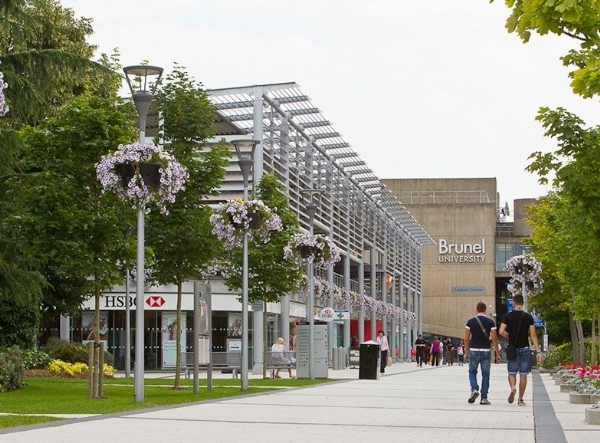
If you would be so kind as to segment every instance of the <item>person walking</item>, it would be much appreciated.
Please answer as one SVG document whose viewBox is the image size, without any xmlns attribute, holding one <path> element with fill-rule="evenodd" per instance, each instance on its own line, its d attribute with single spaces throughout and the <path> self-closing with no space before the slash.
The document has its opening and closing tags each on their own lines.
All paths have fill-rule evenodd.
<svg viewBox="0 0 600 443">
<path fill-rule="evenodd" d="M 458 364 L 459 366 L 463 366 L 464 362 L 464 340 L 462 339 L 461 338 L 460 342 L 456 348 L 457 356 L 458 360 Z"/>
<path fill-rule="evenodd" d="M 432 363 L 431 361 L 432 366 L 439 366 L 442 352 L 443 350 L 442 344 L 438 337 L 439 336 L 435 336 L 431 344 L 431 348 L 430 350 L 432 357 Z"/>
<path fill-rule="evenodd" d="M 447 362 L 450 367 L 454 364 L 454 359 L 455 347 L 452 339 L 447 337 L 445 346 L 445 350 L 447 353 Z"/>
<path fill-rule="evenodd" d="M 380 373 L 385 373 L 385 369 L 387 365 L 387 358 L 389 350 L 389 346 L 387 338 L 382 330 L 378 330 L 377 342 L 380 346 L 381 355 L 380 368 Z"/>
<path fill-rule="evenodd" d="M 498 348 L 497 331 L 496 323 L 485 315 L 487 308 L 485 303 L 479 302 L 476 307 L 476 315 L 466 322 L 464 340 L 465 354 L 469 367 L 469 380 L 471 389 L 471 393 L 468 399 L 468 403 L 474 403 L 480 394 L 480 388 L 477 379 L 478 368 L 481 367 L 482 378 L 481 383 L 481 397 L 480 404 L 485 405 L 490 405 L 488 398 L 492 353 L 494 353 L 496 365 L 500 362 L 500 356 Z M 491 340 L 491 350 L 490 347 L 490 338 Z"/>
<path fill-rule="evenodd" d="M 426 341 L 423 338 L 421 334 L 420 334 L 415 342 L 416 354 L 416 358 L 417 366 L 422 367 L 425 357 L 425 353 L 426 355 L 425 349 L 427 345 Z"/>
<path fill-rule="evenodd" d="M 528 335 L 531 338 L 536 352 L 536 358 L 538 365 L 541 363 L 542 357 L 536 332 L 533 317 L 529 314 L 523 311 L 524 299 L 520 293 L 513 296 L 514 310 L 506 314 L 500 326 L 499 335 L 508 340 L 507 353 L 507 359 L 508 381 L 510 389 L 510 393 L 508 399 L 508 403 L 513 404 L 517 392 L 516 381 L 516 374 L 519 373 L 518 400 L 518 406 L 525 406 L 523 399 L 527 384 L 528 375 L 531 370 L 531 359 L 529 341 Z M 511 357 L 508 350 L 513 345 L 515 349 L 515 354 Z"/>
</svg>

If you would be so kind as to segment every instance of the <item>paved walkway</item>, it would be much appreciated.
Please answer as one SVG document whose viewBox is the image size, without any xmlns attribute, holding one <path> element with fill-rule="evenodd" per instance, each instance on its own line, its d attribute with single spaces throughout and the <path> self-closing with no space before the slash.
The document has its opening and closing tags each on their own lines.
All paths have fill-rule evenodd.
<svg viewBox="0 0 600 443">
<path fill-rule="evenodd" d="M 587 443 L 600 442 L 600 426 L 587 425 L 584 420 L 586 405 L 569 404 L 567 393 L 561 393 L 550 376 L 535 372 L 530 378 L 524 407 L 507 403 L 508 389 L 505 365 L 493 365 L 489 398 L 491 405 L 470 404 L 466 402 L 469 392 L 467 366 L 417 368 L 414 363 L 398 363 L 389 368 L 379 380 L 358 380 L 358 369 L 330 371 L 330 378 L 343 379 L 337 383 L 259 394 L 189 405 L 164 408 L 132 413 L 82 418 L 14 430 L 0 430 L 2 443 L 27 443 L 39 441 L 47 443 L 82 443 L 132 442 L 155 443 L 199 441 L 247 443 L 260 442 L 373 442 L 386 441 L 419 442 L 442 441 L 446 443 L 462 442 Z"/>
</svg>

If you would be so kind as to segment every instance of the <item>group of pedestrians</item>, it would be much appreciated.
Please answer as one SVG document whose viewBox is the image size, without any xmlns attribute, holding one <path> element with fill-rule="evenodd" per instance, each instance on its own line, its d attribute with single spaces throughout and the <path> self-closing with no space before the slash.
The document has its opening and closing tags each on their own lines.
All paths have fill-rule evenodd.
<svg viewBox="0 0 600 443">
<path fill-rule="evenodd" d="M 459 343 L 455 343 L 450 337 L 444 340 L 440 340 L 439 336 L 434 336 L 433 340 L 429 343 L 420 334 L 415 342 L 417 366 L 421 367 L 428 364 L 438 367 L 445 364 L 452 366 L 456 360 L 459 366 L 464 364 L 464 344 L 461 339 Z"/>
<path fill-rule="evenodd" d="M 531 371 L 532 362 L 529 338 L 535 350 L 537 363 L 541 363 L 542 357 L 532 315 L 523 311 L 524 300 L 522 295 L 516 293 L 513 297 L 514 310 L 505 315 L 498 331 L 496 323 L 486 315 L 487 307 L 485 303 L 479 302 L 476 307 L 476 315 L 466 321 L 464 337 L 457 345 L 449 338 L 442 342 L 436 335 L 430 343 L 420 335 L 415 342 L 417 367 L 429 364 L 436 366 L 443 364 L 452 365 L 456 354 L 458 365 L 463 365 L 466 360 L 468 364 L 468 373 L 470 388 L 469 403 L 474 403 L 479 396 L 481 405 L 490 405 L 488 397 L 491 365 L 492 360 L 497 364 L 501 362 L 500 347 L 498 341 L 499 335 L 508 341 L 507 352 L 507 366 L 509 390 L 508 403 L 512 404 L 517 398 L 517 404 L 521 406 L 526 405 L 523 399 L 527 384 L 528 375 Z M 481 379 L 478 381 L 478 371 L 481 371 Z M 509 353 L 510 348 L 514 349 L 514 355 Z"/>
</svg>

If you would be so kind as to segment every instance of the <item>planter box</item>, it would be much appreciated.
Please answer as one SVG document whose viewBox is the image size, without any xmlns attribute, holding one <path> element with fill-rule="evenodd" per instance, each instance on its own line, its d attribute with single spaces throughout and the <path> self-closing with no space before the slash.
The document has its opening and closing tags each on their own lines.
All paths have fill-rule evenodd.
<svg viewBox="0 0 600 443">
<path fill-rule="evenodd" d="M 591 404 L 598 403 L 600 402 L 600 394 L 590 394 L 590 402 Z"/>
<path fill-rule="evenodd" d="M 555 385 L 560 385 L 564 383 L 564 380 L 559 376 L 555 376 L 554 381 L 555 381 Z"/>
<path fill-rule="evenodd" d="M 587 424 L 594 425 L 600 425 L 600 408 L 596 408 L 588 407 L 585 410 L 585 421 Z"/>
<path fill-rule="evenodd" d="M 566 384 L 564 383 L 560 385 L 560 392 L 568 392 L 575 391 L 576 389 L 576 385 L 572 384 Z"/>
<path fill-rule="evenodd" d="M 570 391 L 569 394 L 569 403 L 574 404 L 591 404 L 590 394 L 579 393 L 579 392 L 574 391 Z"/>
</svg>

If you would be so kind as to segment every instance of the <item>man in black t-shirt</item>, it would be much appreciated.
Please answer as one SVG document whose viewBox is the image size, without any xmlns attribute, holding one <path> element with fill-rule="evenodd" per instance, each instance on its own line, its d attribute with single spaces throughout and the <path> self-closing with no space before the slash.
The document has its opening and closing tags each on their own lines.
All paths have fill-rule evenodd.
<svg viewBox="0 0 600 443">
<path fill-rule="evenodd" d="M 533 319 L 531 315 L 523 311 L 524 299 L 520 293 L 513 296 L 514 310 L 506 314 L 500 326 L 499 334 L 503 337 L 507 339 L 509 344 L 515 346 L 516 350 L 516 357 L 508 361 L 507 365 L 508 371 L 508 380 L 510 388 L 510 393 L 508 399 L 508 403 L 513 403 L 517 391 L 516 384 L 516 377 L 517 371 L 520 375 L 518 405 L 524 406 L 523 396 L 526 388 L 528 375 L 531 370 L 531 352 L 529 344 L 529 337 L 531 337 L 534 347 L 538 364 L 541 363 L 542 356 L 540 350 L 537 336 Z"/>
<path fill-rule="evenodd" d="M 425 353 L 425 349 L 427 345 L 426 341 L 422 338 L 422 335 L 419 335 L 417 340 L 415 341 L 416 353 L 416 358 L 417 366 L 422 367 L 426 352 Z"/>
<path fill-rule="evenodd" d="M 485 405 L 489 405 L 488 395 L 492 354 L 495 356 L 495 363 L 500 363 L 500 357 L 497 339 L 496 323 L 485 315 L 487 308 L 486 303 L 478 302 L 476 309 L 476 316 L 468 320 L 466 324 L 464 337 L 465 357 L 469 365 L 469 380 L 471 388 L 471 394 L 468 400 L 469 403 L 474 403 L 479 395 L 479 387 L 477 379 L 477 375 L 478 367 L 481 366 L 482 377 L 481 388 L 481 399 L 480 404 Z M 492 345 L 490 349 L 490 338 Z"/>
</svg>

